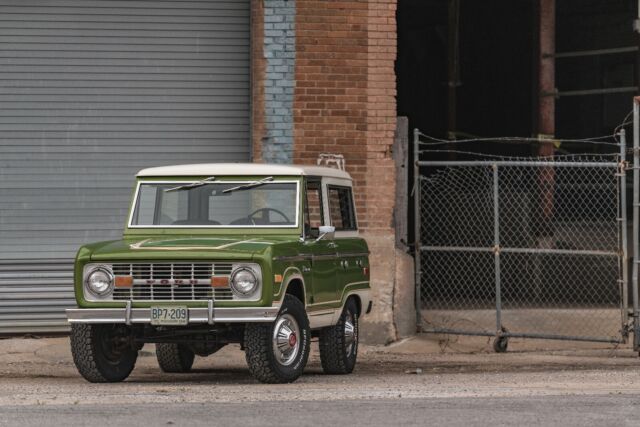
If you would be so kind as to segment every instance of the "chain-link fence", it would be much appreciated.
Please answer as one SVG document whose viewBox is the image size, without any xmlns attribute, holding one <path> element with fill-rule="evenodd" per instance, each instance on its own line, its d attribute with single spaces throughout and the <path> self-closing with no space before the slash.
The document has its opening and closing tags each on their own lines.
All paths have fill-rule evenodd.
<svg viewBox="0 0 640 427">
<path fill-rule="evenodd" d="M 420 160 L 420 152 L 416 150 L 416 211 L 418 311 L 422 331 L 494 336 L 499 337 L 498 348 L 506 348 L 506 339 L 512 336 L 616 342 L 626 340 L 627 309 L 627 236 L 624 146 L 614 155 L 566 155 L 555 159 L 547 158 L 435 161 Z"/>
</svg>

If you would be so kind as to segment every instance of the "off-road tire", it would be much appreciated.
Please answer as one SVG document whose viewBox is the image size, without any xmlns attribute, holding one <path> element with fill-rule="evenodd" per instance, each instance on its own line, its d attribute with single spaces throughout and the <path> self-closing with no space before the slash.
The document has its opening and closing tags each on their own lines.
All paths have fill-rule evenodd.
<svg viewBox="0 0 640 427">
<path fill-rule="evenodd" d="M 293 316 L 298 324 L 300 331 L 300 348 L 296 357 L 290 365 L 282 365 L 276 358 L 273 348 L 272 339 L 277 321 L 269 324 L 261 323 L 251 323 L 246 325 L 244 338 L 245 354 L 250 373 L 258 380 L 264 383 L 290 383 L 296 380 L 302 373 L 306 365 L 309 356 L 311 336 L 308 319 L 303 303 L 292 295 L 286 295 L 278 317 L 288 313 Z"/>
<path fill-rule="evenodd" d="M 117 327 L 116 325 L 78 324 L 72 324 L 71 329 L 70 345 L 74 362 L 80 374 L 88 381 L 94 383 L 120 382 L 126 379 L 134 368 L 139 352 L 132 347 L 123 348 L 116 357 L 112 355 L 110 360 L 105 352 L 107 337 L 111 330 Z"/>
<path fill-rule="evenodd" d="M 156 346 L 156 357 L 161 370 L 166 373 L 186 373 L 190 371 L 193 365 L 195 357 L 194 352 L 185 346 L 180 344 L 170 343 L 158 343 Z"/>
<path fill-rule="evenodd" d="M 321 363 L 323 370 L 326 374 L 342 375 L 351 373 L 355 367 L 357 356 L 359 330 L 357 305 L 353 299 L 349 299 L 345 305 L 343 311 L 337 324 L 333 326 L 322 328 L 319 335 L 319 346 Z M 355 340 L 350 352 L 345 337 L 345 322 L 350 312 L 355 333 Z"/>
</svg>

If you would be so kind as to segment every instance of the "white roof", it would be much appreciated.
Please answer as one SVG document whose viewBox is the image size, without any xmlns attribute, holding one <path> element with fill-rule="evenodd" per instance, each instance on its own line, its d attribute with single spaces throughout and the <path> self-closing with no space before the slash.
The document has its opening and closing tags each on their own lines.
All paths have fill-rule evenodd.
<svg viewBox="0 0 640 427">
<path fill-rule="evenodd" d="M 347 172 L 338 169 L 318 166 L 296 165 L 265 164 L 255 163 L 209 163 L 207 164 L 199 164 L 177 165 L 150 168 L 141 170 L 137 175 L 138 177 L 179 176 L 192 176 L 196 177 L 205 176 L 268 176 L 319 176 L 352 180 L 350 176 Z"/>
</svg>

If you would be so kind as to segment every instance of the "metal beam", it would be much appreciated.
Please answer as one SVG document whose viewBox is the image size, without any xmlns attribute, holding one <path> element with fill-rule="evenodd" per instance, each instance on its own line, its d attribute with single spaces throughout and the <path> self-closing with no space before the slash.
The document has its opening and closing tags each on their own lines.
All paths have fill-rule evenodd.
<svg viewBox="0 0 640 427">
<path fill-rule="evenodd" d="M 634 93 L 638 91 L 638 86 L 626 86 L 624 87 L 605 88 L 599 89 L 576 90 L 572 91 L 557 91 L 546 93 L 541 94 L 542 97 L 551 97 L 556 98 L 572 96 L 579 96 L 600 95 L 604 94 L 625 93 Z"/>
<path fill-rule="evenodd" d="M 609 168 L 618 169 L 618 162 L 587 162 L 555 161 L 538 161 L 534 160 L 530 161 L 503 161 L 505 160 L 495 161 L 488 160 L 484 161 L 420 161 L 416 162 L 417 166 L 474 166 L 486 166 L 493 167 L 494 165 L 503 166 L 508 166 L 523 167 L 527 166 L 532 167 L 552 168 L 559 167 L 588 167 Z"/>
<path fill-rule="evenodd" d="M 538 89 L 539 94 L 555 93 L 555 60 L 553 56 L 548 57 L 544 54 L 555 54 L 555 17 L 556 7 L 555 0 L 539 0 L 539 6 L 538 10 L 539 20 L 538 34 L 539 46 L 539 54 L 538 63 L 539 67 L 538 78 Z M 540 145 L 538 154 L 541 156 L 552 156 L 554 152 L 553 138 L 555 134 L 555 97 L 541 96 L 538 103 L 538 127 L 537 134 L 546 136 L 551 141 Z"/>
<path fill-rule="evenodd" d="M 546 59 L 549 58 L 566 58 L 583 57 L 604 55 L 613 54 L 629 53 L 638 51 L 638 46 L 628 46 L 630 47 L 625 47 L 602 49 L 597 49 L 577 51 L 570 51 L 558 53 L 545 53 L 541 56 Z"/>
</svg>

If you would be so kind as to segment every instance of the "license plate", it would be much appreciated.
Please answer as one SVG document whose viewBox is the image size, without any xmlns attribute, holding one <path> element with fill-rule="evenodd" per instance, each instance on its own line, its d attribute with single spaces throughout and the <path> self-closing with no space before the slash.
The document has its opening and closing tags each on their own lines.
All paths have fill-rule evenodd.
<svg viewBox="0 0 640 427">
<path fill-rule="evenodd" d="M 187 307 L 179 306 L 167 306 L 165 307 L 158 306 L 150 308 L 150 320 L 152 325 L 188 325 L 188 311 Z"/>
</svg>

